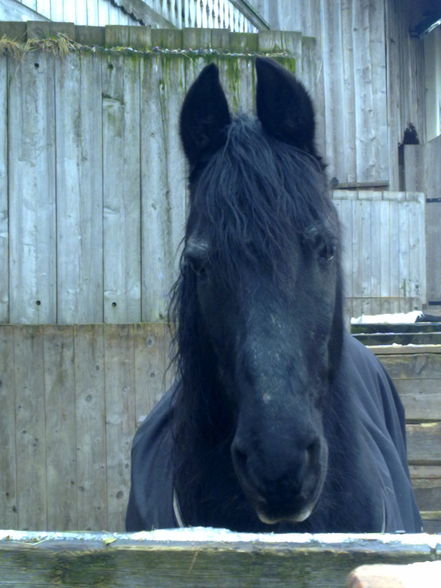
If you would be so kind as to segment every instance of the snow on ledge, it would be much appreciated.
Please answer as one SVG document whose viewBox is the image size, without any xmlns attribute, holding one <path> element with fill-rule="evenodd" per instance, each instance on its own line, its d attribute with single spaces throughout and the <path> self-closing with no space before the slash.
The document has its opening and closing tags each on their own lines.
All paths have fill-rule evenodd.
<svg viewBox="0 0 441 588">
<path fill-rule="evenodd" d="M 423 315 L 423 312 L 417 310 L 406 313 L 381 314 L 375 315 L 362 315 L 358 317 L 351 317 L 351 324 L 410 324 L 415 323 L 417 319 Z"/>
</svg>

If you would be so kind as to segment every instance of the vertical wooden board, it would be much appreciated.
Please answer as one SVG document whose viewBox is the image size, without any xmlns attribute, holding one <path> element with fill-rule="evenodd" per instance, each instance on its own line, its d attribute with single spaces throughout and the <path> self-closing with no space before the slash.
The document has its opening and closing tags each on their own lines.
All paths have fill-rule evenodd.
<svg viewBox="0 0 441 588">
<path fill-rule="evenodd" d="M 15 330 L 14 350 L 15 362 L 15 378 L 16 452 L 16 480 L 18 492 L 17 496 L 18 528 L 23 529 L 43 530 L 47 528 L 47 508 L 46 457 L 45 436 L 46 430 L 45 419 L 46 415 L 44 373 L 44 347 L 42 327 L 30 326 L 23 326 Z"/>
<path fill-rule="evenodd" d="M 400 120 L 401 88 L 399 39 L 400 39 L 399 29 L 398 25 L 399 21 L 399 10 L 396 0 L 385 2 L 386 44 L 386 77 L 388 100 L 387 99 L 388 116 L 388 120 L 390 131 L 388 135 L 388 151 L 390 170 L 390 178 L 389 189 L 394 190 L 399 189 L 398 159 L 397 138 L 399 134 Z"/>
<path fill-rule="evenodd" d="M 9 214 L 8 209 L 8 144 L 7 121 L 8 112 L 7 95 L 8 67 L 8 59 L 4 56 L 0 58 L 0 168 L 0 266 L 2 270 L 0 274 L 0 323 L 6 323 L 9 319 L 9 234 L 8 218 Z"/>
<path fill-rule="evenodd" d="M 107 506 L 106 444 L 106 416 L 104 354 L 104 344 L 103 325 L 85 325 L 75 327 L 74 341 L 75 347 L 75 380 L 76 424 L 76 465 L 78 524 L 79 529 L 89 530 L 108 529 Z"/>
<path fill-rule="evenodd" d="M 386 82 L 385 43 L 386 43 L 384 17 L 385 10 L 384 6 L 385 0 L 378 0 L 374 2 L 366 2 L 369 6 L 368 18 L 369 44 L 369 54 L 371 62 L 372 106 L 372 113 L 370 113 L 369 126 L 365 129 L 365 133 L 375 125 L 375 138 L 371 146 L 374 165 L 369 181 L 388 181 L 390 165 L 387 143 L 389 133 L 387 111 L 387 104 L 388 98 Z"/>
<path fill-rule="evenodd" d="M 166 317 L 170 288 L 172 284 L 171 276 L 174 275 L 176 252 L 172 250 L 172 241 L 176 246 L 176 235 L 172 240 L 170 236 L 176 234 L 177 226 L 180 222 L 176 220 L 173 209 L 173 203 L 170 198 L 168 173 L 172 173 L 173 162 L 166 150 L 169 119 L 163 64 L 161 56 L 150 56 L 144 60 L 141 73 L 141 161 L 142 219 L 142 320 L 148 322 L 162 321 Z M 183 162 L 175 161 L 177 168 L 182 170 Z M 182 208 L 182 202 L 177 205 Z"/>
<path fill-rule="evenodd" d="M 103 59 L 103 117 L 104 157 L 104 317 L 106 323 L 118 323 L 137 322 L 141 320 L 141 234 L 140 229 L 141 207 L 140 180 L 140 116 L 139 83 L 140 61 L 137 56 L 121 57 L 113 55 Z"/>
<path fill-rule="evenodd" d="M 16 447 L 15 394 L 16 389 L 14 378 L 14 334 L 13 327 L 1 325 L 0 330 L 0 455 L 0 526 L 7 529 L 18 528 L 17 506 L 16 505 L 17 495 L 16 472 Z"/>
<path fill-rule="evenodd" d="M 391 286 L 391 277 L 392 265 L 394 262 L 391 255 L 391 236 L 390 202 L 383 199 L 380 206 L 378 224 L 379 222 L 380 236 L 380 241 L 381 243 L 378 260 L 379 265 L 380 287 L 380 296 L 385 299 L 390 296 L 392 291 Z M 383 303 L 383 308 L 384 312 L 390 312 L 391 308 L 388 305 L 387 299 Z"/>
<path fill-rule="evenodd" d="M 425 218 L 425 198 L 424 194 L 415 194 L 415 200 L 410 201 L 409 238 L 409 258 L 411 289 L 410 296 L 420 300 L 420 308 L 427 302 L 426 293 L 426 277 L 427 273 L 426 262 Z"/>
<path fill-rule="evenodd" d="M 56 172 L 57 194 L 57 276 L 58 322 L 62 324 L 97 323 L 103 320 L 102 182 L 101 75 L 100 58 L 88 54 L 72 53 L 64 58 L 56 60 L 56 88 L 55 92 L 57 155 Z"/>
<path fill-rule="evenodd" d="M 133 326 L 134 360 L 136 400 L 135 414 L 137 428 L 166 391 L 165 373 L 167 366 L 167 347 L 166 336 L 167 326 L 163 323 L 141 323 Z"/>
<path fill-rule="evenodd" d="M 354 298 L 359 298 L 363 296 L 362 267 L 363 234 L 363 202 L 356 199 L 356 193 L 354 193 L 355 197 L 352 204 L 352 247 L 352 293 Z"/>
<path fill-rule="evenodd" d="M 408 297 L 410 293 L 409 272 L 409 226 L 410 222 L 409 213 L 409 202 L 400 202 L 397 207 L 398 211 L 398 226 L 399 230 L 398 239 L 398 258 L 397 262 L 399 266 L 400 286 L 400 296 L 404 298 Z"/>
<path fill-rule="evenodd" d="M 353 5 L 354 78 L 355 86 L 356 122 L 357 156 L 357 181 L 377 181 L 388 178 L 388 155 L 387 150 L 382 151 L 383 146 L 387 145 L 387 121 L 386 110 L 387 106 L 386 95 L 384 53 L 384 13 L 377 4 L 365 0 Z"/>
<path fill-rule="evenodd" d="M 341 6 L 340 0 L 332 3 L 322 0 L 320 12 L 322 21 L 327 26 L 322 26 L 322 50 L 324 85 L 324 101 L 326 126 L 325 135 L 325 157 L 329 167 L 328 172 L 330 177 L 336 177 L 341 183 L 346 181 L 345 169 L 341 158 L 342 154 L 341 148 L 343 144 L 341 140 L 341 106 L 342 102 L 341 71 L 342 64 L 341 45 Z"/>
<path fill-rule="evenodd" d="M 33 52 L 24 56 L 11 73 L 9 89 L 9 147 L 10 245 L 10 288 L 14 295 L 10 303 L 10 320 L 14 323 L 54 323 L 56 319 L 55 281 L 56 277 L 55 250 L 55 151 L 54 104 L 54 57 L 45 53 Z"/>
<path fill-rule="evenodd" d="M 391 193 L 388 199 L 389 209 L 389 222 L 390 264 L 390 296 L 395 297 L 400 297 L 400 277 L 399 252 L 400 226 L 399 225 L 399 203 L 393 198 Z"/>
<path fill-rule="evenodd" d="M 168 219 L 168 239 L 169 245 L 168 262 L 166 268 L 168 272 L 167 279 L 170 288 L 177 278 L 179 270 L 179 262 L 183 237 L 185 229 L 186 210 L 187 172 L 185 159 L 180 139 L 179 128 L 179 117 L 186 89 L 185 84 L 185 65 L 184 60 L 164 55 L 162 75 L 165 91 L 161 96 L 161 108 L 165 115 L 165 124 L 164 133 L 165 147 L 167 156 L 166 161 L 167 181 L 166 200 Z"/>
<path fill-rule="evenodd" d="M 65 530 L 78 528 L 77 517 L 76 487 L 77 483 L 76 474 L 76 435 L 74 353 L 73 327 L 47 326 L 44 330 L 44 366 L 45 388 L 46 457 L 47 499 L 47 530 Z"/>
<path fill-rule="evenodd" d="M 363 306 L 363 314 L 371 314 L 371 301 L 368 299 L 372 298 L 372 273 L 373 269 L 372 250 L 371 219 L 372 201 L 363 199 L 363 193 L 359 192 L 361 216 L 361 233 L 359 254 L 361 262 L 361 270 L 360 274 L 362 286 L 362 295 L 364 299 Z"/>
<path fill-rule="evenodd" d="M 108 531 L 122 531 L 125 527 L 125 513 L 128 497 L 128 491 L 130 483 L 130 452 L 135 426 L 135 389 L 133 328 L 128 325 L 106 325 L 105 330 L 105 375 L 106 397 L 106 436 L 107 458 L 107 495 Z"/>
<path fill-rule="evenodd" d="M 341 0 L 341 13 L 342 57 L 341 69 L 342 83 L 341 110 L 343 133 L 340 139 L 344 150 L 345 172 L 344 181 L 351 182 L 357 182 L 356 157 L 355 103 L 354 68 L 354 55 L 352 31 L 353 4 L 352 0 Z M 329 75 L 335 75 L 333 71 Z"/>
<path fill-rule="evenodd" d="M 387 237 L 381 227 L 381 217 L 382 201 L 379 199 L 370 200 L 370 242 L 369 244 L 371 257 L 370 274 L 370 296 L 374 299 L 371 304 L 371 314 L 377 314 L 381 313 L 381 303 L 380 299 L 381 295 L 381 251 L 384 244 L 384 237 Z M 381 197 L 381 192 L 372 192 L 372 193 Z"/>
</svg>

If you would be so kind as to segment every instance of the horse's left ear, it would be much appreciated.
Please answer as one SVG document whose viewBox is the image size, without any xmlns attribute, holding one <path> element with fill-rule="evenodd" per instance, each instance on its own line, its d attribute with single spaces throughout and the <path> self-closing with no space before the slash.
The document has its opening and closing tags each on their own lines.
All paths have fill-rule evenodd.
<svg viewBox="0 0 441 588">
<path fill-rule="evenodd" d="M 183 147 L 190 164 L 194 166 L 205 156 L 212 154 L 226 142 L 226 127 L 230 124 L 231 120 L 227 101 L 219 80 L 219 73 L 216 64 L 210 64 L 203 69 L 188 91 L 183 104 L 180 117 L 180 131 Z"/>
<path fill-rule="evenodd" d="M 313 105 L 308 93 L 302 84 L 288 71 L 273 60 L 266 58 L 256 58 L 257 82 L 257 93 L 256 97 L 257 115 L 266 131 L 271 135 L 282 141 L 308 151 L 315 155 L 314 138 L 315 126 Z"/>
</svg>

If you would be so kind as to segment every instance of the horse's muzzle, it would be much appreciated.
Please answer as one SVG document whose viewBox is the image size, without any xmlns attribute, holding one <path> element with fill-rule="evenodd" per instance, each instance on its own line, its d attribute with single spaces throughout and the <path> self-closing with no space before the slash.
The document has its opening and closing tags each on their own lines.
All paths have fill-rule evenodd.
<svg viewBox="0 0 441 588">
<path fill-rule="evenodd" d="M 304 448 L 291 451 L 289 455 L 279 456 L 275 454 L 265 456 L 258 452 L 245 451 L 238 440 L 234 440 L 231 449 L 234 467 L 244 493 L 261 521 L 266 524 L 274 524 L 284 521 L 299 523 L 310 517 L 320 497 L 326 475 L 327 465 L 327 444 L 317 437 Z"/>
</svg>

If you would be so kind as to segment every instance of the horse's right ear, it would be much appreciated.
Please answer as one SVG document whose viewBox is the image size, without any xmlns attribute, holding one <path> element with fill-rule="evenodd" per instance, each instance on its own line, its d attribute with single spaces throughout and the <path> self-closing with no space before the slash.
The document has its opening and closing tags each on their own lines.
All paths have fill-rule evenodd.
<svg viewBox="0 0 441 588">
<path fill-rule="evenodd" d="M 314 135 L 315 129 L 313 105 L 308 93 L 301 83 L 288 71 L 276 62 L 268 58 L 258 57 L 256 61 L 257 83 L 256 99 L 257 115 L 266 131 L 271 135 L 282 141 L 293 145 L 316 155 L 314 144 Z"/>
<path fill-rule="evenodd" d="M 192 167 L 205 156 L 210 155 L 222 146 L 226 140 L 226 128 L 231 121 L 228 105 L 224 92 L 220 84 L 218 68 L 215 64 L 210 64 L 204 68 L 190 88 L 185 98 L 180 115 L 180 133 L 184 151 Z"/>
</svg>

